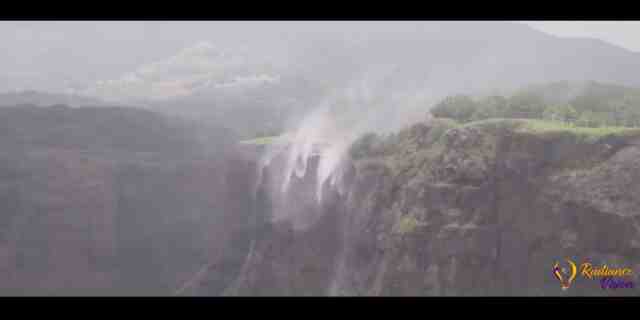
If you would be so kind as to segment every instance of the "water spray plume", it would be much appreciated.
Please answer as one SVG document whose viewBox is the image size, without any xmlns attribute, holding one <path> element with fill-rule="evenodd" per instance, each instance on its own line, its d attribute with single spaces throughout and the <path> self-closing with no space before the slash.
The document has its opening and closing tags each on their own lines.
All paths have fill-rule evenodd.
<svg viewBox="0 0 640 320">
<path fill-rule="evenodd" d="M 344 177 L 345 165 L 348 160 L 348 151 L 353 142 L 364 133 L 390 131 L 405 124 L 407 119 L 417 121 L 418 117 L 406 117 L 407 110 L 393 107 L 404 106 L 416 100 L 418 93 L 395 89 L 393 94 L 382 94 L 389 91 L 393 68 L 382 68 L 378 73 L 368 73 L 344 89 L 338 90 L 328 97 L 303 119 L 287 138 L 288 142 L 284 148 L 280 145 L 272 146 L 263 157 L 260 164 L 261 171 L 278 155 L 283 158 L 285 163 L 281 172 L 275 172 L 280 176 L 279 195 L 285 202 L 295 179 L 302 179 L 306 177 L 313 177 L 315 185 L 315 197 L 316 205 L 321 205 L 324 199 L 324 192 L 329 189 L 341 194 L 345 193 Z M 309 172 L 312 161 L 317 161 L 317 166 L 313 167 L 314 172 Z M 398 116 L 398 112 L 403 112 L 404 118 Z"/>
</svg>

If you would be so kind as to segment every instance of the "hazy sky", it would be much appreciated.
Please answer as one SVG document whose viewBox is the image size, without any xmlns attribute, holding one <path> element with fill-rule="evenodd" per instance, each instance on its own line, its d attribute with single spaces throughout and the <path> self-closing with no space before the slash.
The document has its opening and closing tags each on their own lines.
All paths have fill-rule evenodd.
<svg viewBox="0 0 640 320">
<path fill-rule="evenodd" d="M 640 52 L 640 21 L 532 21 L 525 23 L 540 31 L 562 37 L 580 37 L 597 38 L 625 48 L 633 51 Z"/>
<path fill-rule="evenodd" d="M 1 21 L 0 26 L 0 39 L 4 43 L 0 54 L 0 92 L 10 89 L 31 89 L 60 92 L 72 88 L 83 88 L 101 83 L 109 84 L 112 89 L 123 83 L 131 87 L 141 76 L 154 77 L 170 72 L 173 80 L 177 71 L 181 74 L 196 67 L 198 73 L 214 72 L 220 61 L 228 62 L 224 52 L 227 48 L 233 48 L 233 55 L 240 49 L 251 52 L 250 47 L 259 48 L 261 59 L 269 61 L 297 61 L 296 56 L 288 57 L 298 46 L 303 45 L 306 37 L 296 32 L 306 28 L 312 34 L 318 30 L 327 31 L 334 35 L 343 35 L 340 23 L 330 22 L 294 23 L 296 28 L 284 27 L 292 22 L 203 22 L 199 21 L 183 22 L 139 22 L 131 21 L 109 22 L 57 22 Z M 543 32 L 561 37 L 597 38 L 632 51 L 640 52 L 640 21 L 537 21 L 523 23 Z M 373 22 L 367 26 L 379 34 L 385 33 L 401 23 Z M 165 92 L 172 90 L 176 83 L 162 82 L 160 86 L 151 89 Z M 247 75 L 248 79 L 268 79 L 261 71 L 253 75 Z M 200 85 L 201 79 L 190 74 L 188 79 L 192 85 Z M 355 26 L 362 26 L 363 22 L 351 22 Z M 366 42 L 366 37 L 358 40 Z"/>
</svg>

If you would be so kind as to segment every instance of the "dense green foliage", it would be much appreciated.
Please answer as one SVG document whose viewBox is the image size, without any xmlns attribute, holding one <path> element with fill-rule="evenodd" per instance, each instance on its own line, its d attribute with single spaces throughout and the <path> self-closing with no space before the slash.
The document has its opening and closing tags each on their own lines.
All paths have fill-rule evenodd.
<svg viewBox="0 0 640 320">
<path fill-rule="evenodd" d="M 350 156 L 356 160 L 366 158 L 383 158 L 391 156 L 397 156 L 401 158 L 408 156 L 415 151 L 421 149 L 425 149 L 438 143 L 441 139 L 446 131 L 459 125 L 458 123 L 449 119 L 439 119 L 424 123 L 418 123 L 397 132 L 385 135 L 372 133 L 368 133 L 362 136 L 353 143 L 350 148 Z M 411 161 L 411 159 L 405 159 L 404 160 Z"/>
<path fill-rule="evenodd" d="M 478 110 L 478 105 L 471 97 L 464 95 L 456 95 L 447 97 L 437 105 L 433 107 L 431 111 L 434 116 L 441 117 L 452 118 L 462 122 L 467 122 L 472 119 L 476 110 Z"/>
<path fill-rule="evenodd" d="M 451 118 L 463 123 L 468 122 L 493 118 L 512 118 L 541 119 L 587 127 L 621 126 L 628 127 L 640 127 L 640 89 L 593 82 L 579 85 L 566 82 L 558 82 L 549 84 L 530 86 L 520 90 L 507 97 L 495 95 L 476 99 L 466 95 L 458 95 L 447 97 L 433 107 L 431 111 L 433 116 L 441 118 Z"/>
</svg>

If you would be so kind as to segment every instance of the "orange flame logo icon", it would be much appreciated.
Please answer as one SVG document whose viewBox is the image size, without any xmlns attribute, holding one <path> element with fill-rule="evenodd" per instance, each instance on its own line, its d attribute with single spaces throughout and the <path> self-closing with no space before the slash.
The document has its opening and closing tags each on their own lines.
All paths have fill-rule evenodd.
<svg viewBox="0 0 640 320">
<path fill-rule="evenodd" d="M 577 268 L 575 263 L 569 259 L 565 259 L 569 263 L 570 270 L 567 270 L 567 268 L 561 268 L 557 261 L 553 268 L 553 272 L 556 278 L 560 281 L 562 290 L 567 290 L 570 286 L 572 282 L 575 278 L 577 274 Z"/>
</svg>

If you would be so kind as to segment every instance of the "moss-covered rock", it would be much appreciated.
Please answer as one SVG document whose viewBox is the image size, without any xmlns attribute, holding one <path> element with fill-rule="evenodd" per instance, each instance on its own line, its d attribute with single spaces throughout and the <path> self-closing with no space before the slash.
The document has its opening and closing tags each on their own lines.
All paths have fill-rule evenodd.
<svg viewBox="0 0 640 320">
<path fill-rule="evenodd" d="M 565 295 L 550 271 L 555 261 L 569 257 L 575 260 L 632 267 L 639 274 L 640 244 L 640 205 L 636 196 L 640 191 L 640 133 L 634 130 L 603 129 L 589 130 L 532 120 L 494 119 L 460 125 L 448 120 L 420 123 L 387 137 L 372 136 L 353 163 L 355 172 L 346 194 L 325 205 L 325 214 L 336 219 L 294 236 L 295 241 L 306 244 L 285 255 L 271 257 L 284 265 L 301 257 L 312 248 L 338 248 L 332 261 L 313 259 L 332 275 L 330 284 L 324 287 L 318 282 L 306 282 L 314 293 L 357 295 Z M 597 281 L 584 281 L 571 288 L 571 294 L 588 295 L 612 294 L 601 290 Z M 341 237 L 317 242 L 317 234 L 334 234 L 337 229 Z M 253 272 L 263 278 L 274 272 L 271 268 Z M 622 295 L 637 295 L 637 291 L 617 291 Z M 261 282 L 256 280 L 246 285 L 258 286 Z M 295 284 L 305 279 L 296 277 Z"/>
</svg>

